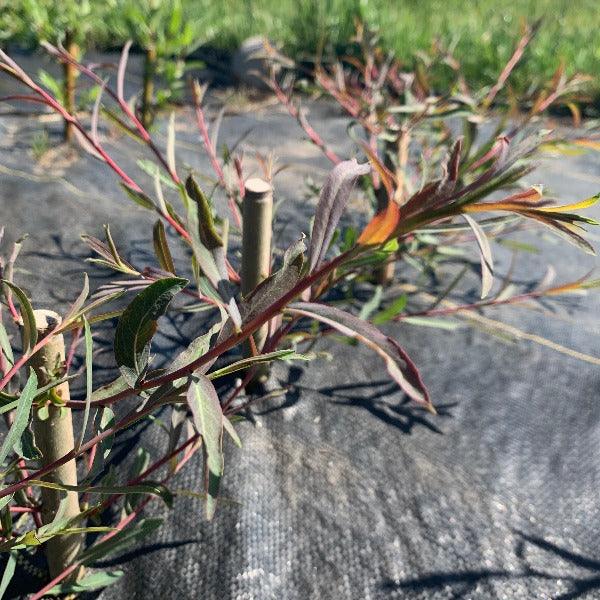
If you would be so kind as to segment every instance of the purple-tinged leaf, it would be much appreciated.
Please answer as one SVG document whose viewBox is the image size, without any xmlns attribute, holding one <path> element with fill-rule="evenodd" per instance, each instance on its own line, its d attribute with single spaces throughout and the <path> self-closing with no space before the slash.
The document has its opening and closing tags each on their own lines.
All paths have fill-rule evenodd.
<svg viewBox="0 0 600 600">
<path fill-rule="evenodd" d="M 209 520 L 214 516 L 217 500 L 220 481 L 223 473 L 224 463 L 222 448 L 223 438 L 224 418 L 219 400 L 214 386 L 208 378 L 202 374 L 193 374 L 187 395 L 187 399 L 192 415 L 195 428 L 202 437 L 205 456 L 205 469 L 207 494 L 206 515 Z"/>
<path fill-rule="evenodd" d="M 458 178 L 459 172 L 460 161 L 463 143 L 463 137 L 459 137 L 456 141 L 454 145 L 453 149 L 448 162 L 448 173 L 449 181 L 456 182 Z"/>
<path fill-rule="evenodd" d="M 336 227 L 355 184 L 358 178 L 369 173 L 371 169 L 370 164 L 359 164 L 353 159 L 348 161 L 344 161 L 335 166 L 329 175 L 322 189 L 316 210 L 309 248 L 309 272 L 314 271 L 324 258 Z"/>
<path fill-rule="evenodd" d="M 415 401 L 424 405 L 431 412 L 436 413 L 428 393 L 417 369 L 414 363 L 402 348 L 392 339 L 385 335 L 374 326 L 349 313 L 327 305 L 315 303 L 300 303 L 291 304 L 287 310 L 293 314 L 304 316 L 320 321 L 342 333 L 363 343 L 372 349 L 384 359 L 388 371 L 392 377 L 406 393 Z"/>
</svg>

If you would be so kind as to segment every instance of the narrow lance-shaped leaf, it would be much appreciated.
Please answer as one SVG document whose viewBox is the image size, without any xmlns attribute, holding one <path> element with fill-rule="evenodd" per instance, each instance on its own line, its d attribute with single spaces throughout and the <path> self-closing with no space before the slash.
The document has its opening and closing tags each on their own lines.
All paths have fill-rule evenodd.
<svg viewBox="0 0 600 600">
<path fill-rule="evenodd" d="M 115 334 L 114 347 L 116 362 L 130 385 L 134 385 L 137 378 L 143 371 L 146 366 L 149 354 L 151 340 L 156 331 L 158 318 L 165 313 L 173 297 L 189 283 L 187 279 L 177 278 L 166 278 L 154 282 L 136 296 L 123 313 L 118 323 Z"/>
<path fill-rule="evenodd" d="M 18 445 L 23 434 L 29 422 L 30 411 L 37 387 L 37 377 L 34 371 L 30 369 L 30 374 L 27 382 L 20 395 L 13 424 L 8 432 L 0 449 L 0 465 L 3 463 L 15 445 Z"/>
<path fill-rule="evenodd" d="M 209 379 L 201 374 L 195 374 L 192 378 L 188 392 L 187 399 L 192 415 L 195 428 L 202 437 L 205 454 L 205 464 L 207 495 L 206 514 L 208 519 L 212 519 L 215 513 L 219 486 L 224 464 L 222 448 L 223 436 L 223 416 L 221 406 L 215 388 Z"/>
<path fill-rule="evenodd" d="M 208 200 L 191 175 L 186 180 L 185 188 L 188 195 L 198 207 L 198 230 L 201 242 L 210 250 L 223 246 L 223 242 L 215 227 L 212 211 Z"/>
<path fill-rule="evenodd" d="M 216 229 L 210 205 L 206 197 L 191 175 L 186 179 L 185 188 L 186 194 L 193 202 L 187 202 L 189 227 L 192 237 L 192 246 L 198 264 L 227 307 L 227 312 L 238 329 L 241 325 L 241 319 L 240 312 L 234 297 L 234 291 L 229 281 L 223 240 Z"/>
<path fill-rule="evenodd" d="M 278 360 L 282 360 L 286 361 L 293 360 L 309 360 L 309 357 L 297 353 L 292 349 L 284 349 L 262 354 L 242 359 L 215 371 L 208 373 L 207 377 L 212 380 L 262 363 Z"/>
<path fill-rule="evenodd" d="M 463 207 L 462 211 L 471 213 L 493 211 L 509 211 L 538 221 L 549 227 L 588 253 L 595 254 L 594 247 L 581 235 L 586 231 L 578 223 L 595 225 L 599 224 L 594 220 L 569 211 L 592 207 L 600 198 L 600 194 L 586 199 L 582 201 L 564 206 L 539 206 L 533 205 L 528 201 L 517 201 L 514 196 L 497 202 L 482 202 Z"/>
<path fill-rule="evenodd" d="M 353 188 L 358 178 L 369 173 L 371 169 L 370 164 L 359 164 L 353 159 L 348 161 L 344 161 L 335 166 L 329 175 L 322 189 L 316 210 L 309 248 L 309 272 L 314 271 L 324 258 L 336 227 L 342 214 Z"/>
<path fill-rule="evenodd" d="M 3 598 L 10 583 L 14 575 L 17 562 L 17 556 L 15 552 L 10 552 L 0 583 L 0 600 Z"/>
<path fill-rule="evenodd" d="M 159 518 L 143 519 L 137 524 L 120 531 L 110 538 L 100 542 L 88 548 L 80 555 L 79 559 L 82 564 L 88 564 L 108 555 L 118 550 L 122 551 L 125 548 L 155 532 L 158 527 L 162 524 L 162 519 Z"/>
<path fill-rule="evenodd" d="M 14 357 L 12 349 L 8 335 L 4 326 L 0 321 L 0 348 L 4 354 L 5 357 L 12 367 L 14 363 Z"/>
<path fill-rule="evenodd" d="M 400 208 L 394 200 L 389 200 L 385 209 L 375 215 L 362 232 L 357 241 L 357 245 L 367 246 L 378 245 L 388 241 L 395 231 L 400 221 Z"/>
<path fill-rule="evenodd" d="M 303 236 L 294 243 L 285 251 L 281 268 L 259 284 L 251 293 L 247 295 L 242 306 L 244 322 L 248 322 L 268 306 L 283 296 L 298 283 L 304 262 L 304 253 L 306 249 Z"/>
<path fill-rule="evenodd" d="M 156 208 L 152 200 L 142 191 L 133 188 L 129 185 L 125 183 L 121 183 L 120 185 L 126 193 L 128 197 L 141 207 L 151 210 L 155 210 Z"/>
<path fill-rule="evenodd" d="M 56 585 L 46 592 L 45 595 L 52 596 L 61 596 L 67 594 L 79 594 L 99 590 L 108 587 L 120 579 L 124 575 L 123 571 L 118 570 L 109 572 L 97 572 L 89 574 L 79 581 L 70 583 L 61 583 Z"/>
<path fill-rule="evenodd" d="M 160 219 L 156 221 L 153 230 L 153 241 L 155 253 L 161 268 L 166 271 L 176 275 L 175 269 L 171 253 L 168 244 L 165 229 L 162 221 Z"/>
<path fill-rule="evenodd" d="M 200 357 L 207 353 L 210 347 L 210 343 L 213 336 L 222 329 L 221 322 L 214 325 L 205 333 L 192 340 L 186 349 L 181 352 L 173 361 L 170 365 L 165 374 L 168 374 L 176 371 L 195 361 Z M 200 367 L 199 371 L 204 374 L 214 363 L 216 359 Z M 185 383 L 185 377 L 172 382 L 174 387 L 179 387 Z"/>
<path fill-rule="evenodd" d="M 304 253 L 306 248 L 303 235 L 285 251 L 282 266 L 260 284 L 241 301 L 242 323 L 248 323 L 264 310 L 294 288 L 299 281 L 304 261 Z M 217 339 L 218 344 L 233 333 L 232 321 L 228 320 L 222 328 Z"/>
<path fill-rule="evenodd" d="M 427 391 L 419 373 L 413 362 L 403 349 L 392 339 L 385 335 L 374 326 L 342 310 L 322 304 L 304 302 L 291 304 L 287 310 L 293 314 L 305 316 L 322 322 L 342 333 L 363 343 L 380 355 L 384 360 L 389 373 L 405 392 L 414 400 L 425 405 L 428 410 L 435 412 Z"/>
<path fill-rule="evenodd" d="M 82 308 L 89 294 L 89 281 L 87 273 L 84 273 L 84 281 L 83 285 L 82 290 L 75 301 L 70 308 L 68 312 L 63 319 L 63 325 L 67 323 L 77 316 Z"/>
<path fill-rule="evenodd" d="M 91 331 L 89 323 L 86 317 L 83 315 L 85 352 L 86 393 L 86 400 L 80 437 L 79 439 L 77 448 L 80 448 L 83 443 L 89 418 L 91 401 L 93 392 L 93 379 L 92 375 L 93 363 L 93 343 Z"/>
<path fill-rule="evenodd" d="M 23 353 L 25 354 L 31 350 L 37 342 L 37 331 L 33 309 L 29 300 L 24 292 L 17 285 L 5 280 L 1 281 L 14 292 L 18 299 L 20 307 L 21 316 L 23 323 Z"/>
<path fill-rule="evenodd" d="M 102 440 L 98 446 L 93 463 L 90 470 L 85 477 L 85 481 L 91 481 L 102 472 L 106 459 L 110 453 L 114 439 L 114 435 L 110 435 Z M 94 426 L 93 430 L 95 436 L 111 428 L 115 422 L 114 412 L 109 407 L 105 407 L 97 411 L 94 421 Z"/>
<path fill-rule="evenodd" d="M 106 495 L 121 494 L 125 495 L 129 494 L 138 495 L 155 495 L 161 498 L 169 508 L 173 502 L 173 495 L 165 485 L 155 482 L 147 481 L 134 485 L 108 485 L 104 486 L 70 485 L 49 481 L 32 479 L 30 482 L 32 486 L 65 491 L 73 491 L 83 493 Z"/>
<path fill-rule="evenodd" d="M 482 281 L 481 298 L 484 299 L 489 293 L 493 284 L 493 259 L 490 246 L 489 241 L 485 233 L 478 223 L 473 218 L 464 213 L 463 216 L 471 228 L 475 236 L 479 250 L 481 267 L 481 275 Z"/>
<path fill-rule="evenodd" d="M 228 433 L 236 445 L 240 448 L 242 447 L 242 443 L 239 437 L 232 424 L 228 418 L 224 416 L 223 421 L 224 430 Z"/>
</svg>

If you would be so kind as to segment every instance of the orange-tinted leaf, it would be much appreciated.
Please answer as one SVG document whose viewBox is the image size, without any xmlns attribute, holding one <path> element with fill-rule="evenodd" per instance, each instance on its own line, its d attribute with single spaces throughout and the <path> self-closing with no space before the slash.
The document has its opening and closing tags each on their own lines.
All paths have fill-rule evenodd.
<svg viewBox="0 0 600 600">
<path fill-rule="evenodd" d="M 393 201 L 389 201 L 385 210 L 375 215 L 362 232 L 356 244 L 363 246 L 376 245 L 386 242 L 392 236 L 398 225 L 400 220 L 400 210 L 397 204 Z"/>
<path fill-rule="evenodd" d="M 503 203 L 508 202 L 535 203 L 542 199 L 542 186 L 532 186 L 529 188 L 521 192 L 512 195 L 502 200 Z"/>
<path fill-rule="evenodd" d="M 364 140 L 361 144 L 369 160 L 369 161 L 380 178 L 386 190 L 388 198 L 389 199 L 393 198 L 394 194 L 394 175 L 387 168 L 369 145 Z"/>
</svg>

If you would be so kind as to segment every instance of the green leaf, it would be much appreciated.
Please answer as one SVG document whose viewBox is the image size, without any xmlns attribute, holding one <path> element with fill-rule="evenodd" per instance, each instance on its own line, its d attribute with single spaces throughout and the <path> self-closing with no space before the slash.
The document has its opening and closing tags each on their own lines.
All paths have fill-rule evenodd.
<svg viewBox="0 0 600 600">
<path fill-rule="evenodd" d="M 138 167 L 144 171 L 144 172 L 152 177 L 159 177 L 160 182 L 164 184 L 172 189 L 177 189 L 177 186 L 169 176 L 162 172 L 158 166 L 153 162 L 149 160 L 145 159 L 139 159 L 137 162 Z"/>
<path fill-rule="evenodd" d="M 132 188 L 127 184 L 122 182 L 120 185 L 126 193 L 130 199 L 143 208 L 151 210 L 155 210 L 155 206 L 151 199 L 144 193 L 140 191 L 136 190 Z"/>
<path fill-rule="evenodd" d="M 84 315 L 83 317 L 84 329 L 85 353 L 86 389 L 86 399 L 81 432 L 77 447 L 78 450 L 83 443 L 89 418 L 91 401 L 93 392 L 93 343 L 92 336 L 88 320 Z"/>
<path fill-rule="evenodd" d="M 223 423 L 224 429 L 230 436 L 236 445 L 240 448 L 242 447 L 242 443 L 229 418 L 223 417 Z"/>
<path fill-rule="evenodd" d="M 44 70 L 40 69 L 38 72 L 38 79 L 42 85 L 48 89 L 55 97 L 60 103 L 64 103 L 63 87 L 57 79 Z"/>
<path fill-rule="evenodd" d="M 92 397 L 92 401 L 96 402 L 97 401 L 110 397 L 118 393 L 123 392 L 129 389 L 129 386 L 125 378 L 121 374 L 117 379 L 103 386 L 98 388 L 93 392 Z"/>
<path fill-rule="evenodd" d="M 2 280 L 4 284 L 10 288 L 15 294 L 19 300 L 21 316 L 23 320 L 23 353 L 25 354 L 33 348 L 37 342 L 37 331 L 34 313 L 30 302 L 25 293 L 16 285 L 6 280 Z"/>
<path fill-rule="evenodd" d="M 393 301 L 389 306 L 375 315 L 372 320 L 372 324 L 378 325 L 382 324 L 392 319 L 396 316 L 403 311 L 406 306 L 408 300 L 406 295 L 402 295 L 395 299 Z"/>
<path fill-rule="evenodd" d="M 194 374 L 187 395 L 188 404 L 192 413 L 194 425 L 198 433 L 202 436 L 205 455 L 205 465 L 207 496 L 206 509 L 206 515 L 209 520 L 213 517 L 215 512 L 220 481 L 223 473 L 224 462 L 222 450 L 224 419 L 220 403 L 215 388 L 209 379 L 201 374 Z"/>
<path fill-rule="evenodd" d="M 0 322 L 0 347 L 11 367 L 14 363 L 14 357 L 7 332 L 3 324 Z"/>
<path fill-rule="evenodd" d="M 181 352 L 173 361 L 167 370 L 165 374 L 169 374 L 178 370 L 193 362 L 208 352 L 211 340 L 214 335 L 221 330 L 222 325 L 219 321 L 209 329 L 206 333 L 201 335 L 193 340 L 186 349 Z M 174 387 L 180 387 L 184 382 L 186 378 L 182 378 L 172 382 Z M 207 371 L 215 361 L 214 360 L 200 368 L 203 372 Z"/>
<path fill-rule="evenodd" d="M 135 381 L 145 368 L 149 357 L 150 345 L 152 338 L 156 331 L 158 318 L 165 313 L 173 297 L 189 283 L 187 279 L 175 278 L 166 278 L 154 282 L 137 295 L 123 313 L 118 323 L 115 334 L 114 347 L 116 362 L 131 386 L 135 386 Z"/>
<path fill-rule="evenodd" d="M 200 239 L 203 245 L 210 250 L 223 246 L 223 242 L 215 227 L 212 210 L 208 200 L 191 175 L 189 175 L 185 184 L 186 191 L 189 197 L 193 200 L 197 207 L 198 213 L 198 222 Z"/>
<path fill-rule="evenodd" d="M 0 449 L 0 465 L 3 463 L 14 446 L 19 444 L 24 431 L 28 425 L 32 402 L 37 388 L 37 377 L 33 369 L 30 369 L 30 374 L 27 382 L 20 395 L 13 424 L 8 432 Z"/>
<path fill-rule="evenodd" d="M 0 600 L 3 598 L 8 586 L 14 575 L 15 570 L 17 562 L 17 556 L 15 552 L 10 552 L 7 563 L 3 574 L 0 583 Z"/>
<path fill-rule="evenodd" d="M 101 589 L 113 584 L 123 575 L 123 571 L 115 571 L 111 572 L 107 572 L 93 573 L 88 575 L 76 583 L 63 583 L 55 586 L 45 593 L 45 595 L 52 595 L 75 594 L 94 591 Z"/>
<path fill-rule="evenodd" d="M 401 322 L 415 325 L 436 328 L 453 331 L 460 327 L 459 323 L 447 319 L 424 317 L 404 317 Z"/>
<path fill-rule="evenodd" d="M 308 356 L 296 353 L 293 349 L 284 349 L 242 359 L 208 374 L 207 377 L 212 380 L 253 366 L 259 364 L 269 362 L 276 360 L 282 360 L 286 361 L 291 360 L 311 360 Z"/>
<path fill-rule="evenodd" d="M 187 218 L 187 227 L 191 237 L 191 242 L 192 248 L 197 265 L 202 272 L 210 282 L 214 289 L 218 289 L 222 276 L 218 267 L 213 254 L 202 242 L 199 234 L 200 228 L 199 222 L 198 207 L 196 202 L 186 202 Z"/>
<path fill-rule="evenodd" d="M 155 224 L 153 230 L 153 241 L 155 253 L 162 269 L 175 275 L 175 269 L 172 257 L 167 240 L 164 226 L 160 218 Z"/>
<path fill-rule="evenodd" d="M 114 435 L 110 435 L 103 439 L 98 446 L 91 469 L 84 480 L 91 481 L 102 471 L 106 459 L 110 453 L 114 439 Z M 113 426 L 115 421 L 114 413 L 110 407 L 105 407 L 98 411 L 94 420 L 94 435 L 98 435 Z"/>
<path fill-rule="evenodd" d="M 88 564 L 96 561 L 118 550 L 122 550 L 127 547 L 155 532 L 157 528 L 161 525 L 163 519 L 155 518 L 145 519 L 133 526 L 125 529 L 116 534 L 109 539 L 105 541 L 98 543 L 84 551 L 80 556 L 80 561 L 84 564 Z"/>
<path fill-rule="evenodd" d="M 142 447 L 138 447 L 135 454 L 134 461 L 129 470 L 129 479 L 133 479 L 139 477 L 148 467 L 150 463 L 150 454 L 146 449 Z"/>
<path fill-rule="evenodd" d="M 510 239 L 501 239 L 497 241 L 501 245 L 510 249 L 514 251 L 526 252 L 534 254 L 540 254 L 540 249 L 533 245 Z"/>
<path fill-rule="evenodd" d="M 376 287 L 372 297 L 364 304 L 360 312 L 359 317 L 364 320 L 368 320 L 371 315 L 379 308 L 383 295 L 383 287 L 380 285 L 376 286 Z"/>
<path fill-rule="evenodd" d="M 30 429 L 26 427 L 20 439 L 13 447 L 14 451 L 18 456 L 27 460 L 39 460 L 42 456 L 40 451 L 35 444 L 34 436 Z"/>
<path fill-rule="evenodd" d="M 32 486 L 36 486 L 44 488 L 65 491 L 72 491 L 82 493 L 106 495 L 118 494 L 151 495 L 159 496 L 169 508 L 173 505 L 173 495 L 163 484 L 147 481 L 136 485 L 110 486 L 88 486 L 82 485 L 76 486 L 40 480 L 31 479 L 30 482 Z"/>
</svg>

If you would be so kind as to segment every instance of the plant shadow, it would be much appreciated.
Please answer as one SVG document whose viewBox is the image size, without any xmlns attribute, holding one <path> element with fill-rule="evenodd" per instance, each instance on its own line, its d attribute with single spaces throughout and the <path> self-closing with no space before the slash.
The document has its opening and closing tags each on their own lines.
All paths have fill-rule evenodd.
<svg viewBox="0 0 600 600">
<path fill-rule="evenodd" d="M 534 580 L 559 581 L 567 585 L 568 590 L 551 597 L 555 600 L 573 600 L 584 597 L 588 598 L 600 597 L 600 559 L 588 557 L 561 546 L 542 537 L 517 530 L 512 531 L 516 537 L 515 556 L 519 563 L 515 569 L 493 569 L 485 568 L 460 571 L 435 571 L 423 574 L 417 577 L 396 581 L 389 579 L 384 581 L 379 588 L 386 593 L 401 593 L 403 597 L 421 596 L 425 593 L 432 595 L 443 590 L 451 598 L 464 598 L 471 597 L 481 583 L 497 580 L 499 581 L 520 580 L 529 584 L 527 588 L 530 592 L 534 589 Z M 526 552 L 531 549 L 536 549 L 546 553 L 545 562 L 555 564 L 558 560 L 566 566 L 556 570 L 549 568 L 543 570 L 529 565 Z M 573 574 L 582 570 L 591 572 L 586 575 Z"/>
<path fill-rule="evenodd" d="M 255 411 L 256 415 L 264 416 L 274 412 L 293 407 L 300 401 L 302 392 L 312 392 L 328 398 L 333 405 L 366 411 L 372 416 L 406 434 L 411 434 L 415 426 L 423 427 L 437 434 L 443 434 L 443 430 L 434 422 L 440 418 L 452 418 L 451 411 L 458 403 L 436 404 L 437 416 L 432 415 L 424 408 L 417 405 L 405 395 L 398 401 L 399 391 L 397 384 L 387 379 L 322 387 L 311 387 L 302 383 L 303 368 L 293 366 L 288 369 L 287 379 L 279 378 L 279 384 L 286 392 L 283 402 L 271 404 L 265 408 Z"/>
</svg>

